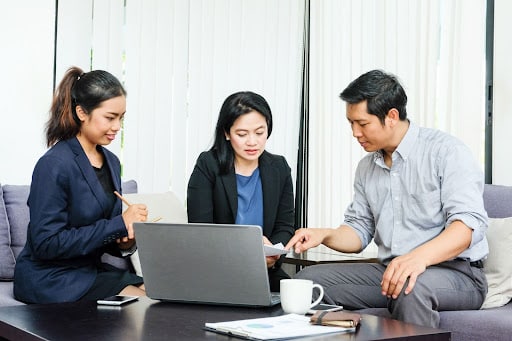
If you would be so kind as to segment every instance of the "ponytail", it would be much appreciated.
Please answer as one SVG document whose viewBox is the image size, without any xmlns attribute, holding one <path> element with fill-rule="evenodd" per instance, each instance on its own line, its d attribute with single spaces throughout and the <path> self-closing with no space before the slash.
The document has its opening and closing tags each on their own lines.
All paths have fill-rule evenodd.
<svg viewBox="0 0 512 341">
<path fill-rule="evenodd" d="M 71 67 L 66 73 L 55 91 L 50 112 L 50 117 L 46 125 L 46 133 L 47 147 L 52 147 L 56 142 L 76 136 L 80 129 L 80 125 L 74 106 L 71 92 L 73 87 L 83 73 L 81 69 L 77 67 Z"/>
</svg>

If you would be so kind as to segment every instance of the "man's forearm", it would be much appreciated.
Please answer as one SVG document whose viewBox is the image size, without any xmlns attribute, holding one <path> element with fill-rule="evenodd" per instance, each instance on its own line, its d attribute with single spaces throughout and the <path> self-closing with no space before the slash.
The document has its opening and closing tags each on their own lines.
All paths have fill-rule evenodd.
<svg viewBox="0 0 512 341">
<path fill-rule="evenodd" d="M 325 229 L 331 231 L 326 231 L 326 235 L 323 241 L 323 244 L 328 247 L 337 251 L 347 253 L 356 253 L 361 251 L 362 246 L 361 241 L 357 233 L 350 226 L 342 225 L 335 229 Z"/>
<path fill-rule="evenodd" d="M 413 250 L 412 253 L 420 254 L 427 262 L 427 266 L 438 264 L 442 262 L 456 258 L 461 253 L 469 247 L 472 239 L 472 230 L 460 221 L 454 221 L 439 235 L 433 239 Z"/>
</svg>

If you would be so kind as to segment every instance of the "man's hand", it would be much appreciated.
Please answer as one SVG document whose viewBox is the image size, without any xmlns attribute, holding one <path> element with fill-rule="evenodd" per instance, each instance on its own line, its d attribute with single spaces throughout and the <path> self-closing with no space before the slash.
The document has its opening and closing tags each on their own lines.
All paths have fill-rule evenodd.
<svg viewBox="0 0 512 341">
<path fill-rule="evenodd" d="M 394 258 L 389 264 L 384 272 L 381 284 L 382 291 L 382 295 L 396 299 L 402 290 L 408 279 L 408 284 L 403 294 L 409 294 L 413 289 L 417 279 L 426 269 L 427 265 L 423 257 L 410 253 Z"/>
<path fill-rule="evenodd" d="M 449 225 L 441 234 L 406 254 L 395 258 L 391 261 L 383 275 L 381 284 L 382 290 L 382 294 L 396 299 L 402 290 L 407 279 L 409 280 L 408 284 L 404 291 L 406 295 L 412 291 L 419 275 L 423 273 L 427 267 L 436 264 L 452 259 L 468 248 L 471 242 L 472 234 L 472 229 L 466 226 L 462 221 L 456 220 Z"/>
<path fill-rule="evenodd" d="M 285 247 L 286 251 L 293 247 L 296 253 L 300 253 L 305 251 L 322 243 L 326 235 L 327 229 L 313 228 L 303 228 L 296 230 L 295 234 L 290 240 Z"/>
</svg>

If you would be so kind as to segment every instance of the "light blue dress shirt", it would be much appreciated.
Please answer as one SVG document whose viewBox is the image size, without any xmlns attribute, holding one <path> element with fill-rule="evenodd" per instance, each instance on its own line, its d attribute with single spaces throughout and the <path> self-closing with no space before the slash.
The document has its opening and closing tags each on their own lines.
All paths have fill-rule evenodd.
<svg viewBox="0 0 512 341">
<path fill-rule="evenodd" d="M 471 246 L 457 257 L 475 261 L 484 258 L 488 253 L 488 245 L 485 236 L 488 220 L 483 201 L 483 174 L 469 149 L 460 141 L 454 137 L 437 130 L 419 127 L 410 122 L 409 129 L 392 156 L 392 164 L 391 169 L 385 164 L 382 151 L 372 152 L 365 156 L 358 165 L 355 176 L 354 189 L 354 199 L 345 212 L 345 224 L 355 229 L 359 236 L 364 249 L 374 239 L 378 247 L 378 258 L 386 264 L 394 257 L 405 254 L 437 236 L 455 220 L 460 220 L 473 230 Z"/>
</svg>

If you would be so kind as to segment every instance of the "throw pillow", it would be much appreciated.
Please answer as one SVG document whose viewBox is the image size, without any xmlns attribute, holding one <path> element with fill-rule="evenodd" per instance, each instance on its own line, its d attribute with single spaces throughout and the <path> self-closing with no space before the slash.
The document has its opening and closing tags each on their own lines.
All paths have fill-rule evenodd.
<svg viewBox="0 0 512 341">
<path fill-rule="evenodd" d="M 133 193 L 137 193 L 137 182 L 134 180 L 129 180 L 122 182 L 121 189 L 122 187 L 122 193 L 124 194 Z"/>
<path fill-rule="evenodd" d="M 3 192 L 0 184 L 0 280 L 12 280 L 14 272 L 15 260 L 13 252 L 11 248 L 11 244 L 10 227 L 9 222 L 7 218 L 7 213 L 3 197 Z"/>
<path fill-rule="evenodd" d="M 489 254 L 486 260 L 484 260 L 484 270 L 488 283 L 488 292 L 481 309 L 488 309 L 502 306 L 508 303 L 512 298 L 512 263 L 510 260 L 510 253 L 512 249 L 512 217 L 499 219 L 489 219 L 489 225 L 487 233 L 487 237 L 489 245 Z"/>
<path fill-rule="evenodd" d="M 27 203 L 30 189 L 30 185 L 3 185 L 3 193 L 7 215 L 9 219 L 10 229 L 11 247 L 16 258 L 23 248 L 26 242 L 27 230 L 29 222 L 29 209 Z"/>
</svg>

